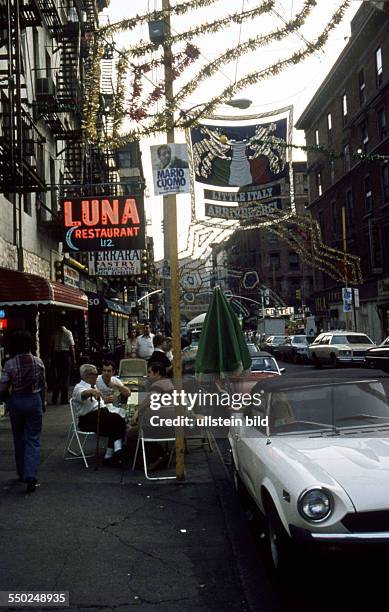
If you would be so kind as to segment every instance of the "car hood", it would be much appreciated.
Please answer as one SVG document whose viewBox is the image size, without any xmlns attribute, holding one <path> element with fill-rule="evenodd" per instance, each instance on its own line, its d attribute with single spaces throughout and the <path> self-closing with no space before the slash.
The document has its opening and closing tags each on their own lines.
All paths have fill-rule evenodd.
<svg viewBox="0 0 389 612">
<path fill-rule="evenodd" d="M 357 511 L 363 511 L 385 509 L 389 509 L 389 439 L 381 438 L 335 438 L 295 438 L 289 437 L 281 444 L 289 447 L 284 449 L 295 460 L 302 461 L 309 470 L 313 478 L 312 484 L 329 482 L 329 477 L 337 482 L 347 493 Z"/>
</svg>

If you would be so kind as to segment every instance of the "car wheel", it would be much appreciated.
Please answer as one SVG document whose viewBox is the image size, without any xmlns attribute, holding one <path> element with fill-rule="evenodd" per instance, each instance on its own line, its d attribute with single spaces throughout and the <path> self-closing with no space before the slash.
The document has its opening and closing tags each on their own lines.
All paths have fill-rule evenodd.
<svg viewBox="0 0 389 612">
<path fill-rule="evenodd" d="M 279 517 L 273 502 L 268 501 L 266 505 L 266 533 L 269 561 L 273 570 L 278 574 L 282 575 L 290 568 L 291 554 L 291 541 Z"/>
<path fill-rule="evenodd" d="M 336 368 L 340 367 L 339 366 L 339 363 L 335 354 L 331 354 L 331 367 Z"/>
<path fill-rule="evenodd" d="M 313 353 L 312 356 L 312 360 L 315 368 L 319 369 L 323 366 L 322 365 L 319 359 L 315 353 Z"/>
</svg>

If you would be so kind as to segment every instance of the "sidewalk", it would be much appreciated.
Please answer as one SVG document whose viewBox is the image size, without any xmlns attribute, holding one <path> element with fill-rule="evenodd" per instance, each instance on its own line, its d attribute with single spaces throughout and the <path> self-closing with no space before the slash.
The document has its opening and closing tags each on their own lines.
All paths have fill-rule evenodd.
<svg viewBox="0 0 389 612">
<path fill-rule="evenodd" d="M 173 481 L 151 483 L 145 480 L 143 472 L 101 467 L 95 471 L 93 458 L 88 470 L 81 461 L 64 461 L 62 455 L 70 415 L 66 406 L 49 406 L 44 418 L 42 441 L 42 460 L 39 475 L 41 486 L 31 495 L 25 495 L 25 485 L 11 481 L 15 476 L 11 430 L 8 418 L 0 418 L 0 493 L 1 515 L 0 590 L 61 590 L 70 592 L 70 610 L 78 611 L 143 609 L 164 611 L 215 610 L 248 611 L 213 477 L 212 464 L 220 461 L 216 453 L 196 448 L 186 456 L 187 481 L 179 485 Z"/>
</svg>

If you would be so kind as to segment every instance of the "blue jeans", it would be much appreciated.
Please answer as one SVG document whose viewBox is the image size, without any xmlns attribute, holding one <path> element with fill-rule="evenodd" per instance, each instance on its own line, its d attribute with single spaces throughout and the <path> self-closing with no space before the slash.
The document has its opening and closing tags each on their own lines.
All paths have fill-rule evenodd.
<svg viewBox="0 0 389 612">
<path fill-rule="evenodd" d="M 36 478 L 40 460 L 40 437 L 42 426 L 42 402 L 40 394 L 29 394 L 11 395 L 7 402 L 7 406 L 9 411 L 13 434 L 17 472 L 20 478 Z"/>
</svg>

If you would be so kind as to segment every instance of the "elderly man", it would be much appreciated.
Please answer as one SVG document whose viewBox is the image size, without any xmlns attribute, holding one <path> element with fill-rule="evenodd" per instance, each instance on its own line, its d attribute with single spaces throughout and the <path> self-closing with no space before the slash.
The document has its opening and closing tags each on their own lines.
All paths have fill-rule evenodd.
<svg viewBox="0 0 389 612">
<path fill-rule="evenodd" d="M 115 413 L 111 413 L 107 408 L 104 402 L 102 392 L 96 386 L 96 382 L 98 375 L 97 368 L 92 364 L 83 364 L 80 368 L 81 381 L 74 388 L 72 397 L 75 413 L 78 417 L 79 428 L 83 431 L 92 431 L 97 432 L 98 412 L 99 405 L 100 405 L 99 426 L 100 435 L 109 437 L 106 452 L 104 458 L 105 463 L 119 466 L 123 466 L 122 447 L 122 441 L 125 435 L 125 431 L 126 427 L 124 418 Z"/>
<path fill-rule="evenodd" d="M 149 323 L 145 323 L 142 335 L 138 336 L 137 341 L 137 345 L 136 352 L 138 357 L 148 360 L 151 356 L 154 351 L 153 339 L 154 335 L 151 332 L 151 328 Z"/>
</svg>

